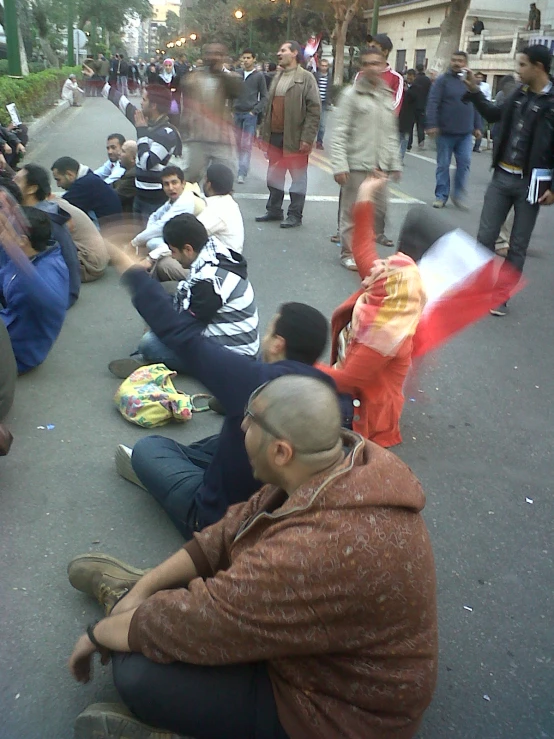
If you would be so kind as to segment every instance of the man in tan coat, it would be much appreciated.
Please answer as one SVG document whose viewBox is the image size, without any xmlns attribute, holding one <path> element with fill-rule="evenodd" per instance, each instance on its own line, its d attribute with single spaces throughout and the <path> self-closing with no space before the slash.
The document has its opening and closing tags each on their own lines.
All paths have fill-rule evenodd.
<svg viewBox="0 0 554 739">
<path fill-rule="evenodd" d="M 301 226 L 307 187 L 308 158 L 317 135 L 321 113 L 321 101 L 315 77 L 300 66 L 302 51 L 298 42 L 288 41 L 283 43 L 277 54 L 281 69 L 274 78 L 269 92 L 267 109 L 262 127 L 262 137 L 268 146 L 268 164 L 267 183 L 269 194 L 265 215 L 256 218 L 257 222 L 280 221 L 282 229 Z M 283 202 L 286 171 L 291 173 L 290 203 L 287 219 L 283 220 Z"/>
<path fill-rule="evenodd" d="M 255 737 L 283 739 L 412 739 L 434 691 L 437 666 L 437 624 L 434 562 L 430 539 L 421 512 L 426 501 L 418 480 L 400 458 L 355 434 L 341 429 L 341 414 L 335 389 L 315 378 L 288 374 L 263 385 L 252 394 L 244 412 L 245 446 L 255 477 L 267 484 L 247 501 L 231 507 L 221 521 L 195 534 L 193 540 L 161 565 L 145 574 L 102 554 L 86 554 L 71 561 L 68 572 L 73 587 L 97 597 L 112 613 L 81 636 L 70 659 L 70 669 L 77 680 L 88 682 L 93 653 L 113 650 L 114 683 L 127 706 L 99 704 L 89 707 L 77 719 L 75 736 L 84 739 L 129 735 L 142 739 L 179 735 L 233 739 Z"/>
<path fill-rule="evenodd" d="M 341 187 L 339 220 L 341 239 L 341 263 L 345 268 L 356 271 L 356 265 L 352 255 L 352 242 L 353 226 L 352 209 L 356 199 L 359 186 L 368 175 L 377 170 L 387 173 L 392 179 L 400 179 L 401 166 L 397 117 L 394 112 L 394 94 L 382 80 L 381 75 L 386 66 L 386 61 L 379 49 L 371 47 L 361 52 L 362 70 L 351 87 L 346 88 L 339 100 L 331 148 L 331 160 L 335 180 Z M 385 203 L 376 203 L 375 230 L 378 235 L 384 232 L 384 221 Z M 384 188 L 382 197 L 387 197 Z"/>
</svg>

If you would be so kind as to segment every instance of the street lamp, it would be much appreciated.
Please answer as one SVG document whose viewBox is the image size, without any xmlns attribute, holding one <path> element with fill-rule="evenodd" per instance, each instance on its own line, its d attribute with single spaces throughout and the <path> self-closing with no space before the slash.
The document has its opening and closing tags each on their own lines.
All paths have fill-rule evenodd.
<svg viewBox="0 0 554 739">
<path fill-rule="evenodd" d="M 244 14 L 242 10 L 239 9 L 234 12 L 234 15 L 237 20 L 241 20 L 244 16 Z"/>
<path fill-rule="evenodd" d="M 189 38 L 193 41 L 196 41 L 198 37 L 196 33 L 192 33 Z"/>
</svg>

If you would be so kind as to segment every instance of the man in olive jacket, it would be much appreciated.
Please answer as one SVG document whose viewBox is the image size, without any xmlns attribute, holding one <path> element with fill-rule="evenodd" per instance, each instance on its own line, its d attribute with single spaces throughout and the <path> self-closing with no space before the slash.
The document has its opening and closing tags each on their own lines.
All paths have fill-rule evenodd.
<svg viewBox="0 0 554 739">
<path fill-rule="evenodd" d="M 269 90 L 268 103 L 261 133 L 268 147 L 268 164 L 267 183 L 269 194 L 265 215 L 256 218 L 257 222 L 281 221 L 281 229 L 301 226 L 307 187 L 308 158 L 318 132 L 321 109 L 320 95 L 314 76 L 300 66 L 302 50 L 296 41 L 288 41 L 283 43 L 277 54 L 281 69 L 276 75 Z M 290 203 L 287 218 L 283 220 L 283 205 L 285 177 L 288 170 L 291 174 Z"/>
</svg>

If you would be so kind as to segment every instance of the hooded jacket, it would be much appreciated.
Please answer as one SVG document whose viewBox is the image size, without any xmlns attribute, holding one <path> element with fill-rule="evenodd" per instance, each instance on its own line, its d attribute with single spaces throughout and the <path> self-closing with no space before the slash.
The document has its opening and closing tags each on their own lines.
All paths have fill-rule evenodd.
<svg viewBox="0 0 554 739">
<path fill-rule="evenodd" d="M 222 665 L 266 661 L 281 724 L 292 739 L 408 739 L 414 736 L 435 689 L 438 656 L 435 569 L 430 539 L 421 512 L 426 501 L 419 482 L 402 460 L 353 433 L 343 431 L 346 458 L 330 471 L 316 475 L 288 497 L 281 489 L 268 484 L 247 502 L 233 507 L 219 523 L 199 533 L 185 546 L 200 575 L 185 588 L 159 592 L 144 602 L 133 615 L 129 632 L 129 648 L 160 664 L 178 661 L 202 665 Z"/>
<path fill-rule="evenodd" d="M 60 248 L 56 243 L 52 247 L 34 257 L 18 266 L 10 259 L 0 270 L 0 301 L 4 306 L 0 311 L 0 317 L 4 322 L 9 333 L 19 373 L 24 373 L 39 365 L 44 361 L 61 330 L 68 306 L 67 299 L 69 288 L 69 273 Z"/>
<path fill-rule="evenodd" d="M 67 224 L 71 217 L 68 213 L 60 208 L 56 202 L 48 200 L 44 200 L 37 203 L 34 207 L 46 213 L 50 220 L 52 229 L 52 239 L 57 242 L 60 247 L 65 262 L 68 268 L 69 276 L 69 300 L 68 307 L 71 307 L 79 297 L 81 284 L 81 269 L 76 245 L 67 227 Z"/>
<path fill-rule="evenodd" d="M 394 94 L 381 80 L 373 87 L 363 75 L 359 75 L 352 86 L 345 89 L 341 95 L 335 115 L 336 118 L 331 147 L 332 170 L 334 174 L 353 171 L 373 171 L 376 167 L 386 172 L 401 170 L 397 120 L 394 110 Z"/>
</svg>

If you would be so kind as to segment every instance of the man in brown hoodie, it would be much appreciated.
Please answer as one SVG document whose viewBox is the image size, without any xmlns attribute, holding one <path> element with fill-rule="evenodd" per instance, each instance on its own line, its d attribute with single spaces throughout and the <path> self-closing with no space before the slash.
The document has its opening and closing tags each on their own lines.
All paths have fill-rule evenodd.
<svg viewBox="0 0 554 739">
<path fill-rule="evenodd" d="M 267 484 L 247 502 L 231 507 L 222 520 L 201 532 L 163 564 L 145 574 L 104 555 L 84 555 L 72 561 L 68 573 L 74 587 L 103 599 L 111 592 L 111 615 L 90 628 L 78 641 L 69 663 L 76 680 L 88 682 L 93 654 L 99 650 L 104 662 L 112 650 L 115 685 L 132 714 L 121 705 L 99 704 L 89 707 L 77 719 L 75 736 L 82 739 L 132 735 L 138 739 L 182 735 L 213 739 L 408 739 L 415 734 L 435 688 L 437 661 L 435 571 L 429 535 L 420 513 L 425 497 L 415 476 L 397 457 L 354 433 L 342 430 L 340 409 L 334 391 L 317 379 L 290 375 L 273 380 L 253 393 L 245 410 L 243 426 L 246 447 L 255 475 Z"/>
</svg>

